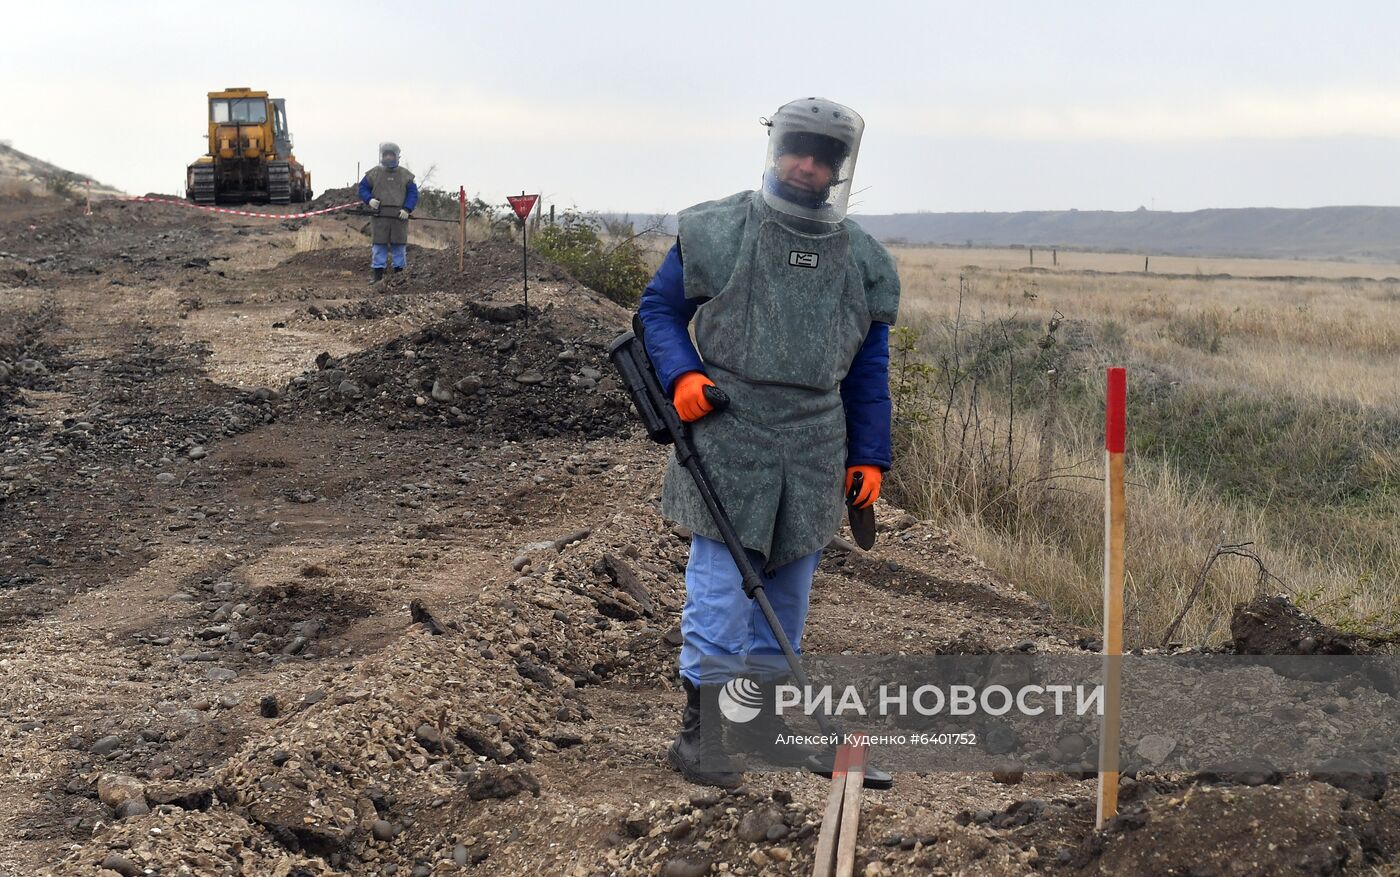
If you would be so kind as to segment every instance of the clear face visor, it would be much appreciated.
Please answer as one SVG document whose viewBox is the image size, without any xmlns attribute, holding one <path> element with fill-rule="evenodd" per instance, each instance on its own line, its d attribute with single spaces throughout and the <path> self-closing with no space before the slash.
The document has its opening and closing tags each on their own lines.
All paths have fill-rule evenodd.
<svg viewBox="0 0 1400 877">
<path fill-rule="evenodd" d="M 863 123 L 856 116 L 854 132 L 820 132 L 809 126 L 798 127 L 786 119 L 775 119 L 770 129 L 768 150 L 763 183 L 763 198 L 775 210 L 809 220 L 832 223 L 839 222 L 846 216 L 852 179 Z"/>
</svg>

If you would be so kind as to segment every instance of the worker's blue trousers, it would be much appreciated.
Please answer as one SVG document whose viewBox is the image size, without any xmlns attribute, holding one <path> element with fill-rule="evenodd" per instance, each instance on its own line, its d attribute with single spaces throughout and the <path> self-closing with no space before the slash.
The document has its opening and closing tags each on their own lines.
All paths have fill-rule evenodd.
<svg viewBox="0 0 1400 877">
<path fill-rule="evenodd" d="M 394 268 L 404 268 L 406 264 L 406 245 L 402 244 L 372 244 L 372 268 L 381 269 L 386 267 L 390 250 L 392 250 L 392 263 Z"/>
<path fill-rule="evenodd" d="M 740 672 L 775 679 L 788 672 L 780 648 L 758 604 L 746 595 L 738 569 L 723 543 L 694 534 L 686 571 L 686 596 L 681 625 L 683 641 L 679 662 L 681 675 L 695 685 L 722 684 Z M 821 554 L 820 550 L 776 569 L 771 577 L 762 574 L 764 558 L 751 550 L 748 555 L 763 580 L 764 590 L 789 641 L 798 652 L 807 615 L 811 585 Z"/>
</svg>

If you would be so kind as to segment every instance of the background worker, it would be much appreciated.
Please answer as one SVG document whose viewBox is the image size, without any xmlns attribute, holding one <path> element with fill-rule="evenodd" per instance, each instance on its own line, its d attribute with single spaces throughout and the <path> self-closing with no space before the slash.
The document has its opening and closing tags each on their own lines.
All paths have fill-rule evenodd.
<svg viewBox="0 0 1400 877">
<path fill-rule="evenodd" d="M 412 172 L 400 166 L 400 148 L 390 141 L 380 144 L 380 163 L 368 171 L 360 182 L 358 192 L 361 200 L 376 214 L 371 221 L 372 233 L 372 283 L 377 283 L 382 279 L 391 252 L 393 272 L 401 272 L 406 266 L 406 245 L 408 241 L 409 216 L 417 205 L 419 194 Z"/>
<path fill-rule="evenodd" d="M 799 649 L 820 551 L 838 531 L 854 473 L 861 472 L 863 488 L 855 504 L 866 508 L 878 498 L 883 474 L 891 465 L 888 329 L 898 316 L 899 282 L 894 262 L 884 248 L 845 216 L 863 122 L 853 110 L 825 99 L 809 98 L 784 104 L 771 120 L 763 187 L 680 211 L 678 239 L 644 293 L 639 309 L 647 351 L 681 418 L 691 423 L 693 443 L 741 540 L 765 578 L 764 587 L 788 639 Z M 719 697 L 725 682 L 740 673 L 758 681 L 764 702 L 757 720 L 730 726 L 730 739 L 744 748 L 771 747 L 776 732 L 787 730 L 772 708 L 775 686 L 786 672 L 778 645 L 758 607 L 743 591 L 740 574 L 691 480 L 672 456 L 663 487 L 663 513 L 694 533 L 687 568 L 679 668 L 687 698 L 680 731 L 668 751 L 669 763 L 694 783 L 733 787 L 743 779 L 724 753 Z M 714 416 L 703 389 L 715 384 L 732 399 L 728 410 Z M 790 750 L 788 761 L 800 763 L 812 750 Z M 695 344 L 687 331 L 694 319 Z"/>
</svg>

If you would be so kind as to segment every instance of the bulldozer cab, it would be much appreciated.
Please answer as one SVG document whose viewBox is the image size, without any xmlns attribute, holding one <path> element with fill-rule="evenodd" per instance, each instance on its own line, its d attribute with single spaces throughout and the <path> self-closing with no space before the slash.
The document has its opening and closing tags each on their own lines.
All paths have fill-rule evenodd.
<svg viewBox="0 0 1400 877">
<path fill-rule="evenodd" d="M 210 119 L 215 125 L 241 124 L 264 124 L 267 119 L 267 100 L 265 96 L 257 98 L 231 98 L 210 96 Z"/>
</svg>

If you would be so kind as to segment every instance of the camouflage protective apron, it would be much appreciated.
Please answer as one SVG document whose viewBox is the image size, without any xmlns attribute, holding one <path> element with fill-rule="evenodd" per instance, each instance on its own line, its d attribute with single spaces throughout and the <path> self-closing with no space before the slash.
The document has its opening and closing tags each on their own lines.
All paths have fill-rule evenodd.
<svg viewBox="0 0 1400 877">
<path fill-rule="evenodd" d="M 838 530 L 844 509 L 842 497 L 846 454 L 845 412 L 838 388 L 872 324 L 862 274 L 851 253 L 851 231 L 844 225 L 806 225 L 771 209 L 758 197 L 733 197 L 726 209 L 680 214 L 680 238 L 687 296 L 710 297 L 699 306 L 694 322 L 696 343 L 709 375 L 733 400 L 727 410 L 706 416 L 692 425 L 693 442 L 718 496 L 745 546 L 764 555 L 771 569 L 821 549 Z M 663 487 L 663 513 L 704 537 L 721 539 L 692 481 L 672 456 Z M 709 244 L 738 237 L 738 249 Z"/>
</svg>

